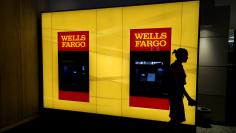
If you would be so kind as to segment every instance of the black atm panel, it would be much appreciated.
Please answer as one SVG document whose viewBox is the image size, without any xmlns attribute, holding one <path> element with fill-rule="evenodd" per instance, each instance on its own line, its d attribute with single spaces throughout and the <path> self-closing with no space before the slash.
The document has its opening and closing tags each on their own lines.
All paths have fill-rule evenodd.
<svg viewBox="0 0 236 133">
<path fill-rule="evenodd" d="M 167 98 L 168 95 L 165 80 L 166 82 L 166 76 L 168 69 L 170 65 L 170 52 L 168 51 L 163 52 L 157 51 L 159 52 L 131 52 L 131 57 L 130 80 L 131 78 L 130 85 L 130 95 L 133 96 L 156 97 L 161 98 Z"/>
</svg>

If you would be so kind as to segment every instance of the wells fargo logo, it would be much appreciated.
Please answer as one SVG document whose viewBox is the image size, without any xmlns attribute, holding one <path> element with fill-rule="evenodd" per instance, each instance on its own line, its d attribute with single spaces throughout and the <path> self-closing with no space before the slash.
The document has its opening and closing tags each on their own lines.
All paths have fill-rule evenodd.
<svg viewBox="0 0 236 133">
<path fill-rule="evenodd" d="M 148 29 L 131 29 L 130 32 L 130 45 L 131 51 L 170 51 L 171 47 L 171 28 L 152 28 Z"/>
<path fill-rule="evenodd" d="M 59 51 L 88 51 L 89 49 L 89 31 L 75 31 L 73 32 L 58 32 L 58 47 Z"/>
</svg>

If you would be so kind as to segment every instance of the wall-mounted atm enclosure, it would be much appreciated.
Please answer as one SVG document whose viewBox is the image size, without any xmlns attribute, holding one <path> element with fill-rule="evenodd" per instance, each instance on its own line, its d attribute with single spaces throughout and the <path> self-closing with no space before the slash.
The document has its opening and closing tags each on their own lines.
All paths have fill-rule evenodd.
<svg viewBox="0 0 236 133">
<path fill-rule="evenodd" d="M 144 5 L 106 8 L 51 12 L 42 13 L 42 44 L 43 66 L 43 104 L 45 108 L 50 108 L 75 111 L 128 117 L 162 121 L 166 122 L 169 121 L 169 107 L 168 94 L 163 83 L 166 70 L 175 60 L 175 56 L 171 54 L 174 49 L 185 48 L 189 51 L 188 62 L 183 64 L 187 76 L 185 88 L 192 98 L 196 99 L 196 95 L 198 43 L 199 1 L 187 1 L 185 2 L 178 2 Z M 195 107 L 188 106 L 186 98 L 184 98 L 186 120 L 184 124 L 195 125 Z"/>
</svg>

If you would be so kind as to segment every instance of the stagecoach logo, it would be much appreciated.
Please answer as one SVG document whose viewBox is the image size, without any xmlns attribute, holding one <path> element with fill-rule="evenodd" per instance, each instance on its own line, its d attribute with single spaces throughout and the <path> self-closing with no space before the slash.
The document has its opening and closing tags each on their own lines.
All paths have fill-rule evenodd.
<svg viewBox="0 0 236 133">
<path fill-rule="evenodd" d="M 74 31 L 72 32 L 58 32 L 58 47 L 59 51 L 88 51 L 89 45 L 89 31 Z"/>
<path fill-rule="evenodd" d="M 171 45 L 171 28 L 151 28 L 147 29 L 131 29 L 130 32 L 130 41 L 131 51 L 170 51 Z"/>
</svg>

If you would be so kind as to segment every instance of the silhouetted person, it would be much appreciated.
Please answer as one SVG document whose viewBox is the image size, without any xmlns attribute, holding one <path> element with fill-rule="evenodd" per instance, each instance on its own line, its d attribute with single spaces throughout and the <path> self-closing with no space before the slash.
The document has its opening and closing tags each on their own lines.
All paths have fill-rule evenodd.
<svg viewBox="0 0 236 133">
<path fill-rule="evenodd" d="M 185 121 L 185 114 L 183 100 L 184 95 L 187 99 L 189 105 L 192 106 L 196 105 L 196 101 L 194 100 L 190 97 L 185 89 L 184 85 L 186 84 L 186 75 L 183 67 L 182 64 L 183 63 L 187 62 L 188 58 L 188 52 L 187 50 L 183 48 L 179 48 L 179 49 L 173 51 L 173 55 L 174 53 L 176 57 L 176 61 L 175 62 L 171 64 L 170 69 L 169 77 L 170 79 L 169 94 L 170 108 L 170 112 L 169 117 L 170 115 L 170 120 L 169 124 L 172 125 L 177 125 Z"/>
</svg>

